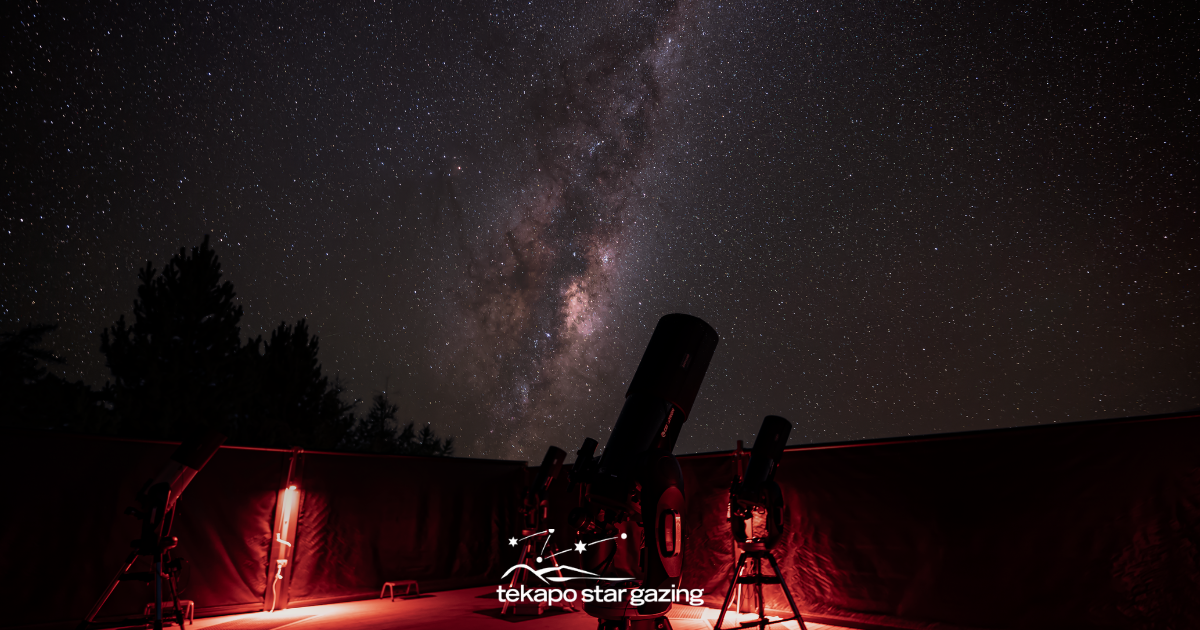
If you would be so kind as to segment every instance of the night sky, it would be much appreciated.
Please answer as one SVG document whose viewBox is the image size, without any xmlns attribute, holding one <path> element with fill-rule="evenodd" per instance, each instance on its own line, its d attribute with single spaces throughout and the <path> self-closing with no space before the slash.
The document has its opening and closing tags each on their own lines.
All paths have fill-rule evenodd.
<svg viewBox="0 0 1200 630">
<path fill-rule="evenodd" d="M 573 452 L 585 436 L 606 439 L 648 337 L 660 315 L 682 311 L 707 320 L 723 338 L 676 452 L 728 449 L 753 436 L 766 413 L 793 420 L 792 444 L 896 436 L 1179 411 L 1200 406 L 1200 222 L 1197 179 L 1198 30 L 1183 10 L 1135 4 L 721 2 L 162 3 L 12 3 L 4 18 L 8 55 L 4 91 L 0 331 L 38 322 L 62 323 L 48 343 L 69 362 L 58 372 L 100 386 L 107 378 L 99 332 L 133 307 L 139 267 L 210 235 L 244 311 L 243 336 L 262 335 L 281 322 L 306 318 L 320 339 L 323 367 L 363 400 L 386 388 L 403 416 L 457 438 L 458 455 L 539 460 L 549 443 Z"/>
</svg>

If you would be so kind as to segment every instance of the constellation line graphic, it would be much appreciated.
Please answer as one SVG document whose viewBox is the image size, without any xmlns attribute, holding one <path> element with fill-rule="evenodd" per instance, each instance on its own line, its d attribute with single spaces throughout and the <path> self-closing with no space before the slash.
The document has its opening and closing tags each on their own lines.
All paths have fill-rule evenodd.
<svg viewBox="0 0 1200 630">
<path fill-rule="evenodd" d="M 522 562 L 512 566 L 503 574 L 502 579 L 507 577 L 517 570 L 523 568 L 532 573 L 544 582 L 547 582 L 546 573 L 558 571 L 559 576 L 548 578 L 551 582 L 560 582 L 581 579 L 592 579 L 610 581 L 621 581 L 631 579 L 626 577 L 602 577 L 594 573 L 579 568 L 555 564 L 536 570 L 529 565 Z M 578 540 L 572 548 L 562 550 L 548 556 L 543 556 L 550 540 L 555 530 L 551 528 L 522 538 L 510 537 L 508 541 L 509 545 L 514 547 L 523 541 L 540 536 L 546 537 L 539 555 L 534 559 L 537 564 L 553 559 L 561 554 L 573 551 L 583 554 L 587 547 L 617 539 L 625 539 L 629 536 L 623 532 L 616 536 L 587 543 Z M 562 577 L 562 570 L 569 570 L 587 574 L 571 577 Z"/>
</svg>

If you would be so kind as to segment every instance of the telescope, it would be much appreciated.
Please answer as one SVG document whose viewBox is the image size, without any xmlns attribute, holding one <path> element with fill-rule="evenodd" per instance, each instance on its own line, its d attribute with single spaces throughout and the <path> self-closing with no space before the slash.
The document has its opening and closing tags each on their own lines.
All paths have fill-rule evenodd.
<svg viewBox="0 0 1200 630">
<path fill-rule="evenodd" d="M 558 566 L 556 550 L 549 539 L 554 534 L 554 529 L 541 529 L 548 518 L 549 503 L 548 496 L 550 487 L 560 472 L 566 456 L 566 451 L 551 445 L 544 457 L 535 479 L 526 490 L 521 510 L 523 522 L 521 537 L 522 545 L 517 566 L 525 565 L 534 557 L 539 564 L 546 560 L 554 566 Z M 499 614 L 540 615 L 546 610 L 547 602 L 535 602 L 531 604 L 505 601 Z M 514 572 L 508 586 L 509 590 L 517 587 L 520 582 L 528 579 L 528 570 L 521 568 Z"/>
<path fill-rule="evenodd" d="M 525 493 L 523 513 L 525 517 L 525 528 L 537 530 L 548 517 L 548 496 L 549 488 L 560 472 L 566 457 L 566 452 L 554 446 L 550 446 L 541 463 L 537 476 Z"/>
<path fill-rule="evenodd" d="M 629 522 L 643 529 L 640 568 L 644 575 L 640 585 L 644 589 L 677 589 L 682 572 L 682 536 L 686 503 L 681 470 L 672 453 L 682 427 L 691 410 L 719 340 L 713 328 L 699 318 L 682 314 L 671 314 L 660 318 L 626 393 L 625 402 L 601 457 L 595 458 L 596 440 L 588 438 L 581 447 L 570 480 L 584 488 L 583 505 L 571 512 L 570 521 L 580 538 L 595 538 L 583 562 L 599 575 L 611 571 L 618 541 L 632 542 L 622 528 Z M 600 620 L 599 630 L 630 630 L 670 628 L 666 615 L 672 602 L 644 601 L 636 607 L 626 595 L 615 602 L 585 602 L 584 611 Z M 621 590 L 638 586 L 631 576 Z"/>
<path fill-rule="evenodd" d="M 733 537 L 744 549 L 734 567 L 731 582 L 714 628 L 720 630 L 734 594 L 738 589 L 740 610 L 740 585 L 753 586 L 757 604 L 757 621 L 740 623 L 739 628 L 758 626 L 763 629 L 768 625 L 796 620 L 802 630 L 806 628 L 804 622 L 770 549 L 777 541 L 782 530 L 784 502 L 780 488 L 773 478 L 784 452 L 792 424 L 780 416 L 766 416 L 753 446 L 745 474 L 731 483 L 729 505 L 729 520 Z M 763 585 L 776 584 L 782 588 L 794 615 L 790 618 L 769 620 L 764 610 Z M 774 575 L 765 575 L 762 570 L 762 562 L 766 558 L 774 571 Z M 743 568 L 749 569 L 743 576 Z"/>
<path fill-rule="evenodd" d="M 148 621 L 154 630 L 162 630 L 164 622 L 163 616 L 164 578 L 174 604 L 174 621 L 183 629 L 184 611 L 180 608 L 176 583 L 181 564 L 179 559 L 170 560 L 170 550 L 177 546 L 179 539 L 170 535 L 177 501 L 194 477 L 208 462 L 225 440 L 225 436 L 210 430 L 202 430 L 179 446 L 159 475 L 147 482 L 136 497 L 139 508 L 129 507 L 125 513 L 142 520 L 141 537 L 132 542 L 133 550 L 76 630 L 87 630 L 92 627 L 98 614 L 121 581 L 140 581 L 153 583 L 155 592 L 154 617 Z M 139 557 L 148 557 L 151 562 L 150 570 L 145 572 L 129 572 Z"/>
<path fill-rule="evenodd" d="M 746 473 L 731 485 L 729 519 L 734 537 L 740 543 L 762 543 L 769 547 L 774 545 L 782 528 L 783 514 L 783 502 L 780 489 L 773 479 L 786 445 L 792 425 L 786 419 L 776 416 L 767 416 L 764 420 L 752 450 Z"/>
</svg>

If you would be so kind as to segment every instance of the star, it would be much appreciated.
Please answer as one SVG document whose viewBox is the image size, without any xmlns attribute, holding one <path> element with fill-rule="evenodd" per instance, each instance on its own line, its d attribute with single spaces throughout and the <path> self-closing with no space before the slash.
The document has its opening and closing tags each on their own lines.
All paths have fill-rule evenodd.
<svg viewBox="0 0 1200 630">
<path fill-rule="evenodd" d="M 0 335 L 29 324 L 62 322 L 40 347 L 67 361 L 51 370 L 94 389 L 113 378 L 99 335 L 133 304 L 136 270 L 100 261 L 151 261 L 161 271 L 181 246 L 195 247 L 206 234 L 245 314 L 220 337 L 243 344 L 301 313 L 324 354 L 314 359 L 344 378 L 341 405 L 388 393 L 379 410 L 419 408 L 438 438 L 455 436 L 455 456 L 532 460 L 550 446 L 609 434 L 633 368 L 659 316 L 676 311 L 703 317 L 723 339 L 676 453 L 726 450 L 753 434 L 767 409 L 822 408 L 789 435 L 798 444 L 995 428 L 998 417 L 1011 425 L 1153 413 L 1195 406 L 1187 369 L 1160 374 L 1154 366 L 1195 364 L 1196 264 L 1187 244 L 1200 230 L 1200 216 L 1154 200 L 1191 198 L 1194 167 L 1186 148 L 1186 76 L 1162 74 L 1151 99 L 1140 83 L 1155 72 L 1143 34 L 1166 23 L 1159 17 L 1106 7 L 1061 27 L 1010 19 L 1005 29 L 1031 59 L 1073 55 L 1125 68 L 1099 83 L 1082 71 L 1055 74 L 1051 90 L 1009 67 L 1005 46 L 962 48 L 957 38 L 893 37 L 926 17 L 908 5 L 856 12 L 853 31 L 780 1 L 749 12 L 711 6 L 734 30 L 769 43 L 747 56 L 740 37 L 702 37 L 710 7 L 679 1 L 642 14 L 546 12 L 545 33 L 574 33 L 512 48 L 492 40 L 526 22 L 524 2 L 501 0 L 486 25 L 466 12 L 442 14 L 433 28 L 372 29 L 384 10 L 356 10 L 306 77 L 312 88 L 280 117 L 260 99 L 296 88 L 294 66 L 258 67 L 238 50 L 236 18 L 198 11 L 172 16 L 172 30 L 216 35 L 180 39 L 154 61 L 155 90 L 144 90 L 138 19 L 95 29 L 39 29 L 25 18 L 8 65 L 35 97 L 6 110 L 6 125 L 40 138 L 23 163 L 4 162 L 6 215 L 0 219 L 0 266 L 6 278 Z M 164 97 L 173 125 L 143 125 L 136 177 L 111 177 L 129 168 L 119 112 L 156 111 Z M 1161 138 L 1152 175 L 1122 124 L 1132 99 L 1156 108 L 1137 119 L 1139 136 Z M 283 168 L 236 138 L 269 138 L 304 149 L 304 158 Z M 938 22 L 974 41 L 988 41 L 990 21 L 951 11 Z M 1036 241 L 1066 230 L 1075 253 L 1030 260 Z M 1123 202 L 1086 221 L 1061 203 L 1096 204 L 1096 193 Z M 287 26 L 255 44 L 275 59 L 292 53 Z M 245 446 L 292 446 L 250 426 L 230 440 Z M 394 44 L 399 35 L 425 72 L 406 73 L 402 90 L 391 71 L 409 60 Z M 837 41 L 837 63 L 812 57 L 809 37 Z M 63 25 L 94 19 L 86 3 L 63 3 Z M 1069 396 L 1025 378 L 1082 378 Z M 856 94 L 832 111 L 810 92 L 818 83 L 825 94 Z M 255 19 L 283 24 L 296 16 L 280 2 Z M 868 288 L 875 306 L 848 310 L 843 298 Z M 447 33 L 480 43 L 476 56 L 445 44 Z M 178 133 L 189 138 L 187 165 L 170 157 Z M 1002 354 L 1027 355 L 1001 383 Z M 1136 269 L 1115 261 L 1154 243 Z M 1109 48 L 1095 47 L 1098 30 L 1074 27 L 1098 18 Z M 1111 344 L 1139 361 L 1110 366 Z M 105 90 L 62 88 L 63 73 L 80 86 L 104 81 Z M 46 57 L 58 47 L 105 54 Z M 349 221 L 328 205 L 344 191 Z M 985 315 L 1007 323 L 1001 333 L 977 322 Z M 373 405 L 365 401 L 348 413 L 367 418 Z M 206 368 L 206 379 L 241 380 Z M 329 434 L 349 450 L 369 447 Z M 249 72 L 258 89 L 237 89 Z M 324 98 L 332 89 L 355 98 Z"/>
<path fill-rule="evenodd" d="M 508 544 L 513 547 L 517 546 L 518 542 L 516 538 L 512 536 L 509 540 Z"/>
<path fill-rule="evenodd" d="M 580 541 L 575 544 L 574 548 L 577 552 L 582 553 L 585 551 L 587 545 L 581 541 Z"/>
</svg>

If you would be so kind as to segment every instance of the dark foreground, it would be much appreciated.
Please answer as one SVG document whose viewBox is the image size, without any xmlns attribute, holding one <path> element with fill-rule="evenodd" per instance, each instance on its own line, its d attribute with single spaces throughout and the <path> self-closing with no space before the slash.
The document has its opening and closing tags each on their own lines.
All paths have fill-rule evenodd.
<svg viewBox="0 0 1200 630">
<path fill-rule="evenodd" d="M 272 613 L 264 612 L 199 619 L 186 630 L 335 630 L 351 628 L 357 630 L 457 630 L 476 629 L 563 630 L 595 630 L 597 620 L 581 612 L 569 612 L 552 609 L 540 617 L 499 617 L 500 604 L 496 599 L 494 586 L 435 593 L 415 598 L 379 599 L 298 608 Z M 718 612 L 712 608 L 678 606 L 669 614 L 674 630 L 712 630 Z M 835 626 L 807 622 L 809 630 L 838 630 Z M 798 626 L 793 622 L 768 626 L 774 629 L 796 630 Z M 727 617 L 724 627 L 735 627 Z"/>
</svg>

